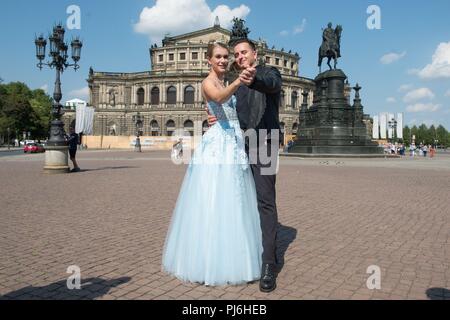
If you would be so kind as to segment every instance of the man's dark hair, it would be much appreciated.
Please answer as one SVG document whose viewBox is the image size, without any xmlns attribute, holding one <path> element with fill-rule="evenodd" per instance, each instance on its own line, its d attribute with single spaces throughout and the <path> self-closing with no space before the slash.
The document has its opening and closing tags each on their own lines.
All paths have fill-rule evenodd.
<svg viewBox="0 0 450 320">
<path fill-rule="evenodd" d="M 251 40 L 243 38 L 244 39 L 239 39 L 234 41 L 232 45 L 233 47 L 233 48 L 239 44 L 242 43 L 248 43 L 253 50 L 254 51 L 256 51 L 256 46 Z"/>
</svg>

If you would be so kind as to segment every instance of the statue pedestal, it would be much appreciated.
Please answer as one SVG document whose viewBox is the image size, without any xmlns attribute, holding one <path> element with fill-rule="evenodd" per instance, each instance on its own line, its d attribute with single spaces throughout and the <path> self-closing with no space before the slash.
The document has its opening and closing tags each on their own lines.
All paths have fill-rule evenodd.
<svg viewBox="0 0 450 320">
<path fill-rule="evenodd" d="M 372 141 L 367 133 L 366 127 L 363 121 L 363 108 L 360 102 L 359 93 L 355 96 L 355 102 L 353 106 L 350 105 L 345 94 L 345 81 L 347 77 L 342 70 L 337 69 L 324 72 L 318 75 L 315 80 L 316 84 L 313 105 L 308 109 L 302 106 L 302 110 L 300 114 L 300 122 L 295 143 L 290 152 L 297 154 L 313 154 L 322 155 L 327 154 L 340 155 L 383 154 L 383 149 L 379 148 L 377 143 Z"/>
<path fill-rule="evenodd" d="M 45 158 L 44 173 L 50 174 L 65 173 L 71 172 L 68 163 L 68 146 L 46 146 Z"/>
</svg>

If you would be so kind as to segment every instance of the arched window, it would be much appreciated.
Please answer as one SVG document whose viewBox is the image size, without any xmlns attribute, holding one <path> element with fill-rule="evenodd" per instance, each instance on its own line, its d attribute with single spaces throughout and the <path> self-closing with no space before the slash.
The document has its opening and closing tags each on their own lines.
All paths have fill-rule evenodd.
<svg viewBox="0 0 450 320">
<path fill-rule="evenodd" d="M 185 133 L 190 134 L 188 135 L 193 136 L 194 132 L 194 125 L 192 121 L 190 120 L 186 120 L 184 123 L 184 129 Z"/>
<path fill-rule="evenodd" d="M 177 97 L 175 96 L 177 95 L 177 91 L 175 87 L 174 86 L 170 86 L 167 90 L 167 104 L 176 104 Z"/>
<path fill-rule="evenodd" d="M 108 93 L 109 93 L 109 104 L 114 107 L 116 103 L 116 96 L 115 91 L 114 89 L 110 89 Z"/>
<path fill-rule="evenodd" d="M 280 106 L 282 109 L 285 105 L 285 92 L 283 89 L 280 94 Z"/>
<path fill-rule="evenodd" d="M 194 93 L 195 91 L 193 87 L 189 85 L 185 88 L 184 93 L 184 104 L 194 104 Z"/>
<path fill-rule="evenodd" d="M 159 105 L 160 101 L 160 91 L 158 87 L 154 87 L 151 91 L 151 105 Z"/>
<path fill-rule="evenodd" d="M 152 120 L 150 123 L 150 126 L 151 136 L 159 136 L 160 134 L 160 128 L 158 122 L 156 120 Z"/>
<path fill-rule="evenodd" d="M 137 91 L 137 105 L 141 106 L 144 105 L 145 91 L 143 88 L 139 88 Z"/>
<path fill-rule="evenodd" d="M 291 106 L 293 109 L 297 108 L 298 94 L 296 91 L 293 91 L 291 97 Z"/>
<path fill-rule="evenodd" d="M 166 130 L 167 136 L 171 136 L 175 130 L 175 122 L 172 120 L 168 120 L 166 123 Z"/>
<path fill-rule="evenodd" d="M 295 134 L 297 133 L 298 127 L 298 123 L 294 123 L 292 127 L 292 134 L 296 135 Z"/>
</svg>

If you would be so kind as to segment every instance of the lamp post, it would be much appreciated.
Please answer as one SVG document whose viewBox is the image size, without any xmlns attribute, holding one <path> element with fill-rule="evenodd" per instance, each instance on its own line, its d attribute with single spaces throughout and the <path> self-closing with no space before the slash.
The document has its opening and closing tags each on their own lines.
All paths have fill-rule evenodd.
<svg viewBox="0 0 450 320">
<path fill-rule="evenodd" d="M 8 127 L 7 130 L 7 136 L 8 146 L 8 150 L 10 150 L 10 127 Z"/>
<path fill-rule="evenodd" d="M 395 143 L 396 130 L 397 126 L 397 122 L 393 117 L 392 119 L 388 121 L 388 125 L 389 127 L 392 131 L 392 142 Z"/>
<path fill-rule="evenodd" d="M 78 62 L 80 58 L 82 43 L 79 38 L 75 38 L 71 41 L 72 59 L 75 64 L 68 64 L 68 45 L 64 40 L 65 29 L 60 23 L 53 28 L 53 32 L 49 35 L 48 39 L 50 47 L 49 57 L 52 59 L 46 63 L 42 61 L 45 59 L 45 53 L 47 41 L 42 35 L 35 38 L 36 56 L 39 61 L 37 67 L 41 70 L 44 65 L 56 70 L 56 75 L 55 86 L 53 96 L 54 101 L 52 105 L 52 120 L 50 124 L 50 136 L 48 140 L 45 156 L 45 161 L 44 172 L 49 173 L 64 173 L 69 172 L 68 159 L 68 146 L 65 138 L 64 123 L 61 119 L 63 114 L 61 102 L 62 97 L 60 77 L 61 73 L 66 69 L 73 66 L 75 71 L 79 68 Z"/>
<path fill-rule="evenodd" d="M 132 117 L 134 124 L 135 122 L 136 130 L 136 136 L 135 151 L 137 152 L 141 152 L 140 133 L 141 133 L 140 130 L 142 126 L 142 117 L 139 112 L 137 114 Z"/>
</svg>

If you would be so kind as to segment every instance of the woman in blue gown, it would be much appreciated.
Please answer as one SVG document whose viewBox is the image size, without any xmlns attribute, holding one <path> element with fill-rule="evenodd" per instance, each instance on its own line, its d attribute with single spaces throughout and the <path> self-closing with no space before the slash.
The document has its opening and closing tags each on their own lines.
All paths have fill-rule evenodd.
<svg viewBox="0 0 450 320">
<path fill-rule="evenodd" d="M 207 55 L 212 70 L 202 84 L 202 91 L 210 113 L 219 119 L 205 134 L 194 152 L 183 181 L 173 214 L 163 250 L 162 270 L 184 281 L 213 286 L 251 282 L 260 278 L 262 246 L 260 223 L 254 181 L 245 150 L 244 142 L 236 111 L 236 98 L 232 95 L 243 82 L 242 75 L 228 86 L 224 87 L 224 78 L 227 68 L 229 51 L 225 45 L 219 43 L 209 44 Z"/>
</svg>

